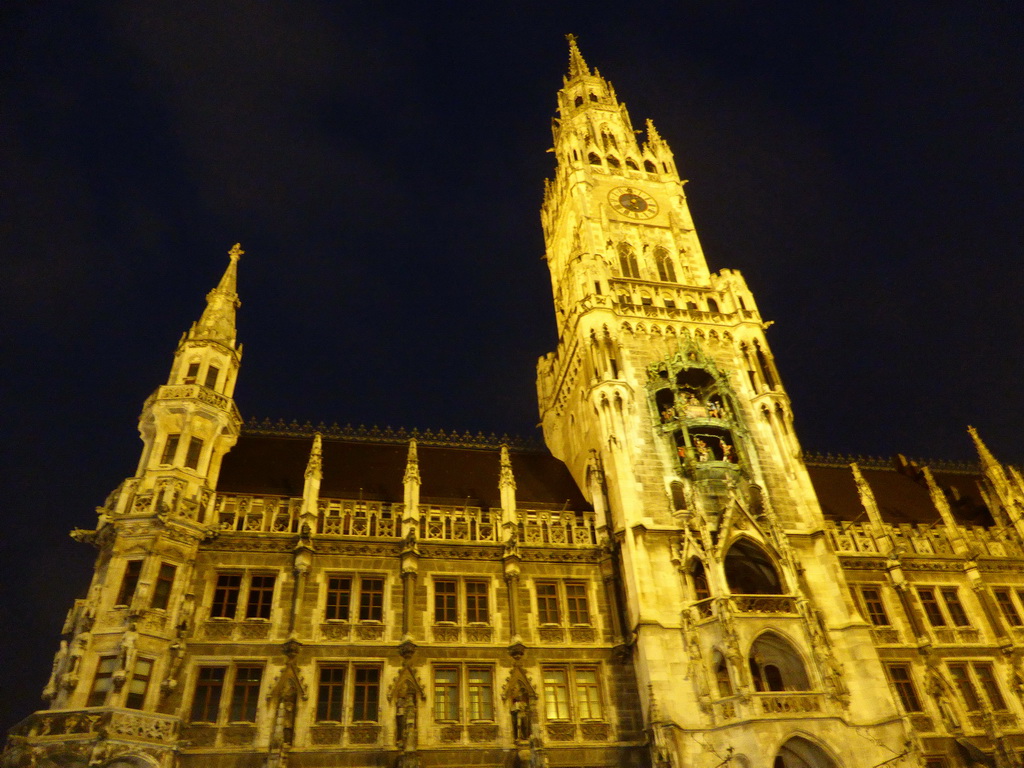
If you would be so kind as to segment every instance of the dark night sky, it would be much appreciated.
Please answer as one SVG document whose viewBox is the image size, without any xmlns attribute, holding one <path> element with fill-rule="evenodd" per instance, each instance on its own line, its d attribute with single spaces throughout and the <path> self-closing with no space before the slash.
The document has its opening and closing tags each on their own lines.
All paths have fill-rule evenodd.
<svg viewBox="0 0 1024 768">
<path fill-rule="evenodd" d="M 93 509 L 135 466 L 140 445 L 134 425 L 143 399 L 165 379 L 177 339 L 200 312 L 234 242 L 242 242 L 240 335 L 246 349 L 236 398 L 244 416 L 535 435 L 534 360 L 554 347 L 554 321 L 538 216 L 542 181 L 552 171 L 550 120 L 567 59 L 564 33 L 576 32 L 586 59 L 611 80 L 637 126 L 651 116 L 676 154 L 710 266 L 740 268 L 758 297 L 806 449 L 970 459 L 966 424 L 976 425 L 999 456 L 1020 460 L 1021 240 L 1024 11 L 1019 3 L 697 3 L 588 5 L 586 13 L 421 3 L 357 4 L 293 0 L 287 3 L 10 3 L 0 18 L 0 349 L 4 363 L 3 465 L 9 482 L 4 516 L 0 727 L 36 709 L 65 610 L 86 585 L 93 552 L 66 537 L 71 527 L 93 527 Z"/>
</svg>

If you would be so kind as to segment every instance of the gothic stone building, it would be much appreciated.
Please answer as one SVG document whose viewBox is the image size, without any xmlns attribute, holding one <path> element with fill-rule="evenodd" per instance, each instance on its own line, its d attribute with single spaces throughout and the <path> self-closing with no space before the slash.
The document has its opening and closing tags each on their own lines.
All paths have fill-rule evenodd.
<svg viewBox="0 0 1024 768">
<path fill-rule="evenodd" d="M 1024 477 L 996 460 L 972 430 L 981 464 L 970 468 L 824 460 L 803 454 L 755 300 L 737 271 L 708 272 L 671 151 L 649 121 L 641 144 L 623 104 L 573 43 L 553 128 L 556 173 L 545 189 L 542 220 L 559 334 L 558 349 L 539 360 L 537 386 L 548 454 L 445 435 L 245 428 L 232 398 L 241 362 L 235 331 L 237 246 L 199 321 L 181 338 L 168 379 L 144 404 L 139 426 L 144 446 L 136 472 L 109 496 L 93 529 L 73 533 L 99 551 L 91 587 L 70 610 L 43 697 L 47 706 L 13 727 L 1 764 L 9 768 L 347 766 L 639 766 L 663 768 L 818 768 L 1019 766 L 1024 745 Z"/>
</svg>

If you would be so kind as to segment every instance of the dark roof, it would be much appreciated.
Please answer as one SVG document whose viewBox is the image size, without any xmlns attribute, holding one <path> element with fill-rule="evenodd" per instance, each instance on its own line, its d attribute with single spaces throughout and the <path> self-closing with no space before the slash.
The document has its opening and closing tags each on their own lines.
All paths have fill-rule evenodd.
<svg viewBox="0 0 1024 768">
<path fill-rule="evenodd" d="M 891 523 L 931 523 L 940 519 L 940 515 L 933 503 L 923 477 L 913 466 L 901 468 L 861 467 L 861 471 L 872 490 L 884 521 Z M 840 521 L 867 522 L 867 514 L 861 504 L 850 467 L 845 464 L 808 463 L 808 471 L 826 519 Z M 976 473 L 945 471 L 935 471 L 934 475 L 936 482 L 945 492 L 955 517 L 962 523 L 989 526 L 993 524 L 991 516 L 981 497 L 978 486 L 980 475 Z"/>
<path fill-rule="evenodd" d="M 408 446 L 403 443 L 378 443 L 325 438 L 323 442 L 323 477 L 319 494 L 326 498 L 359 498 L 401 503 L 404 496 L 403 482 Z M 232 493 L 301 496 L 304 484 L 304 475 L 313 438 L 244 433 L 224 459 L 217 490 Z M 492 507 L 500 506 L 498 483 L 500 468 L 500 450 L 495 448 L 471 448 L 456 446 L 419 445 L 418 450 L 421 502 Z M 548 453 L 532 451 L 510 451 L 510 457 L 517 487 L 516 497 L 519 504 L 555 505 L 579 511 L 590 509 L 564 464 Z"/>
</svg>

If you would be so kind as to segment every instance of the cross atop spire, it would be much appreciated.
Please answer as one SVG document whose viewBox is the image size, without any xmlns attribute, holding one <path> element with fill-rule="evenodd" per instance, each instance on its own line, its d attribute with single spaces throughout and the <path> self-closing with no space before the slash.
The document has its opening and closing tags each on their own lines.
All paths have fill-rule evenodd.
<svg viewBox="0 0 1024 768">
<path fill-rule="evenodd" d="M 576 36 L 572 34 L 567 34 L 566 37 L 569 43 L 569 75 L 570 79 L 580 76 L 588 76 L 591 74 L 588 66 L 583 58 L 578 46 Z"/>
</svg>

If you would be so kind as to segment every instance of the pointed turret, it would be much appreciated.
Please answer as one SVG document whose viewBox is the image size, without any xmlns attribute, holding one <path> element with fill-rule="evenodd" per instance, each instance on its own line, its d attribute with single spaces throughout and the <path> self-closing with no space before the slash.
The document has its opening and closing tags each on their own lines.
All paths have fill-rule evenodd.
<svg viewBox="0 0 1024 768">
<path fill-rule="evenodd" d="M 245 253 L 237 242 L 229 251 L 229 264 L 216 288 L 209 292 L 206 297 L 207 305 L 199 321 L 192 326 L 188 333 L 188 339 L 201 339 L 217 341 L 234 348 L 236 339 L 236 310 L 240 305 L 237 290 L 237 264 L 241 255 Z"/>
<path fill-rule="evenodd" d="M 568 77 L 571 79 L 581 76 L 590 76 L 590 70 L 583 57 L 579 49 L 576 36 L 569 33 L 566 37 L 569 43 L 569 58 Z"/>
<path fill-rule="evenodd" d="M 996 459 L 973 426 L 968 426 L 968 431 L 973 441 L 980 460 L 983 471 L 987 474 L 994 471 L 1001 476 L 1005 477 L 1002 465 Z"/>
</svg>

